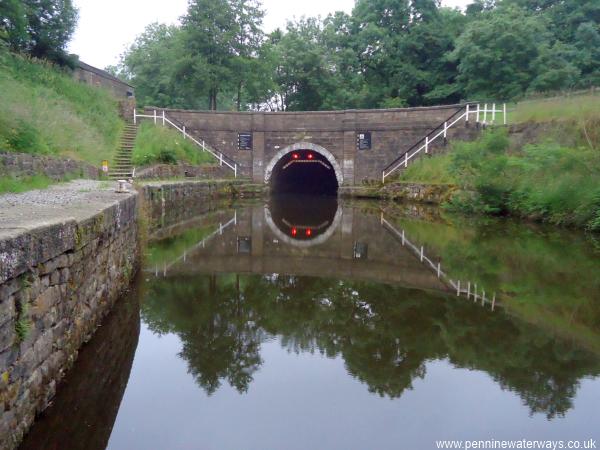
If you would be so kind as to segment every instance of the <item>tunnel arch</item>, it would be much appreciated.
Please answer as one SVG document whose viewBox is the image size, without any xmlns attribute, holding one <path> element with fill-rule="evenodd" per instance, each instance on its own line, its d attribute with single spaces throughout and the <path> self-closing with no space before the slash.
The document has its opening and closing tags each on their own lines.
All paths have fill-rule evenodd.
<svg viewBox="0 0 600 450">
<path fill-rule="evenodd" d="M 342 171 L 334 155 L 326 149 L 320 145 L 308 142 L 298 142 L 279 150 L 268 163 L 265 169 L 265 174 L 264 178 L 265 184 L 270 184 L 274 170 L 279 162 L 287 155 L 294 151 L 307 150 L 317 153 L 326 159 L 333 169 L 338 186 L 342 186 L 343 182 L 343 178 Z"/>
</svg>

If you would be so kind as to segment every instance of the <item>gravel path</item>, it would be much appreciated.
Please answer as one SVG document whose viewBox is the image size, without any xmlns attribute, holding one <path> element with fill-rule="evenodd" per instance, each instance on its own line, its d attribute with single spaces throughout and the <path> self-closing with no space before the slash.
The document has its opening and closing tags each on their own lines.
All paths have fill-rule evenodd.
<svg viewBox="0 0 600 450">
<path fill-rule="evenodd" d="M 81 180 L 58 184 L 42 190 L 34 190 L 18 194 L 8 194 L 0 195 L 0 239 L 3 234 L 54 222 L 60 222 L 85 216 L 105 208 L 107 204 L 113 203 L 122 198 L 124 194 L 115 192 L 116 182 L 110 181 Z"/>
</svg>

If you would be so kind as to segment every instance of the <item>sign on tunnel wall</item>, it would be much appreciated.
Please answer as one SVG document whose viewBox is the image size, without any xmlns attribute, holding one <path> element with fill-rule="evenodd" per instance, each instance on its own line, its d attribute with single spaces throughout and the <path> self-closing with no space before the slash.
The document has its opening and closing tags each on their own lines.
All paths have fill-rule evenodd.
<svg viewBox="0 0 600 450">
<path fill-rule="evenodd" d="M 371 149 L 372 141 L 371 132 L 362 132 L 357 134 L 357 149 L 360 150 L 369 150 Z"/>
<path fill-rule="evenodd" d="M 252 133 L 238 133 L 238 149 L 241 150 L 252 150 L 253 144 L 253 138 Z"/>
</svg>

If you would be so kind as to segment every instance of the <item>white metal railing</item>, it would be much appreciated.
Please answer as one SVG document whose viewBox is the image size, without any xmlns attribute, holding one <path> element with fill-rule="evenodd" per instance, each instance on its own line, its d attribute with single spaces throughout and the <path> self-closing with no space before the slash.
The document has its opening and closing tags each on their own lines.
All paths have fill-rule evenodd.
<svg viewBox="0 0 600 450">
<path fill-rule="evenodd" d="M 457 117 L 451 116 L 450 122 L 446 121 L 428 134 L 418 143 L 423 142 L 422 145 L 408 150 L 400 157 L 382 171 L 382 183 L 385 183 L 385 179 L 402 167 L 406 168 L 408 164 L 415 156 L 423 151 L 427 154 L 431 145 L 440 138 L 446 139 L 448 130 L 463 120 L 468 123 L 473 115 L 475 116 L 475 123 L 486 125 L 496 123 L 496 114 L 501 115 L 503 124 L 507 125 L 507 113 L 506 104 L 502 104 L 502 109 L 497 109 L 496 103 L 486 104 L 469 104 L 465 105 L 464 112 Z M 442 128 L 437 133 L 431 136 L 438 128 Z"/>
<path fill-rule="evenodd" d="M 180 261 L 186 262 L 188 254 L 201 247 L 204 248 L 207 242 L 217 235 L 222 235 L 225 230 L 232 225 L 237 226 L 237 211 L 234 211 L 234 217 L 224 224 L 221 222 L 215 230 L 198 242 L 190 247 L 185 249 L 181 255 L 168 263 L 165 261 L 160 269 L 156 264 L 154 270 L 150 269 L 146 269 L 145 271 L 154 273 L 157 278 L 161 273 L 163 277 L 166 277 L 169 270 Z"/>
<path fill-rule="evenodd" d="M 144 114 L 138 114 L 136 109 L 134 109 L 133 118 L 135 124 L 137 124 L 137 119 L 142 118 L 153 119 L 155 125 L 161 122 L 163 126 L 169 125 L 182 133 L 184 139 L 188 139 L 195 143 L 202 150 L 207 152 L 217 159 L 220 166 L 225 166 L 233 170 L 235 176 L 237 179 L 238 168 L 238 164 L 219 151 L 209 147 L 204 140 L 200 141 L 196 139 L 187 132 L 185 126 L 181 124 L 181 127 L 175 123 L 166 116 L 165 110 L 161 110 L 161 114 L 157 114 L 157 110 L 155 109 L 152 115 Z"/>
<path fill-rule="evenodd" d="M 464 294 L 468 300 L 473 299 L 473 303 L 480 302 L 482 307 L 489 303 L 493 312 L 498 307 L 504 306 L 496 300 L 496 293 L 494 292 L 491 298 L 486 296 L 486 292 L 484 288 L 479 289 L 477 284 L 470 281 L 461 284 L 461 280 L 452 280 L 447 273 L 442 270 L 440 262 L 435 263 L 425 255 L 424 247 L 415 245 L 407 238 L 404 230 L 400 231 L 395 228 L 392 224 L 385 219 L 382 212 L 380 218 L 380 222 L 383 228 L 392 233 L 397 239 L 401 241 L 402 245 L 412 251 L 419 260 L 422 263 L 436 274 L 437 278 L 445 284 L 452 293 L 456 292 L 456 296 L 459 297 Z"/>
</svg>

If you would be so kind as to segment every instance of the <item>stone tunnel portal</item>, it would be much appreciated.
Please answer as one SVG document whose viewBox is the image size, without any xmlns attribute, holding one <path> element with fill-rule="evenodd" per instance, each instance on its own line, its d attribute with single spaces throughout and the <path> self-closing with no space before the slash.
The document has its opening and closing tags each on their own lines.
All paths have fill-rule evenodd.
<svg viewBox="0 0 600 450">
<path fill-rule="evenodd" d="M 266 172 L 265 180 L 270 186 L 272 192 L 276 194 L 300 194 L 323 195 L 336 195 L 338 188 L 342 181 L 340 169 L 333 155 L 323 148 L 309 143 L 300 143 L 289 147 L 278 153 L 270 162 Z"/>
</svg>

